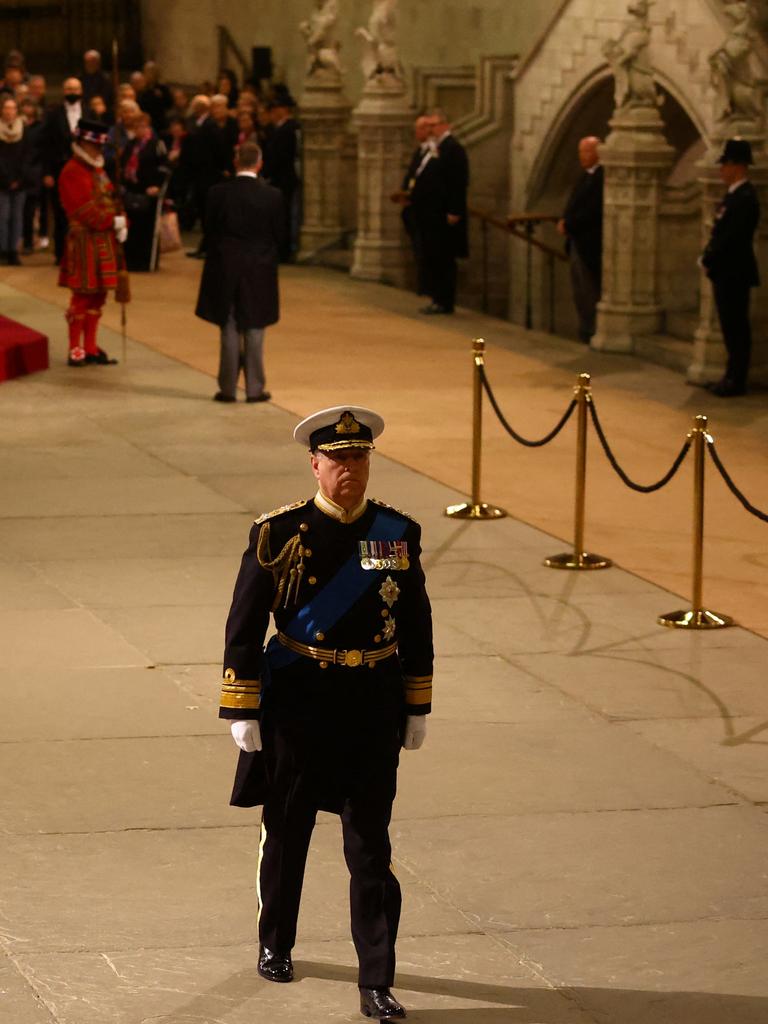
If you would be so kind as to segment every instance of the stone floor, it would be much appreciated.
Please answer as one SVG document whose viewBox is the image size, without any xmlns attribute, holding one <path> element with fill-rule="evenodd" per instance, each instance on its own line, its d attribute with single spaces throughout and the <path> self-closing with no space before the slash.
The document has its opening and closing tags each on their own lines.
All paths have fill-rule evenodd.
<svg viewBox="0 0 768 1024">
<path fill-rule="evenodd" d="M 613 364 L 551 339 L 537 339 L 464 313 L 452 324 L 423 324 L 408 314 L 413 298 L 322 272 L 294 270 L 285 275 L 286 321 L 269 340 L 274 405 L 220 406 L 210 402 L 215 341 L 189 314 L 191 272 L 177 260 L 162 277 L 138 279 L 130 338 L 127 363 L 115 368 L 66 369 L 60 303 L 40 265 L 0 282 L 2 312 L 50 333 L 52 370 L 0 386 L 0 768 L 4 798 L 0 804 L 0 1019 L 15 1024 L 229 1024 L 358 1020 L 339 828 L 329 816 L 316 829 L 306 885 L 294 986 L 272 986 L 256 976 L 254 951 L 256 814 L 226 806 L 236 752 L 216 714 L 223 626 L 236 568 L 254 514 L 312 491 L 303 453 L 289 439 L 297 415 L 345 393 L 336 367 L 349 365 L 354 397 L 380 403 L 392 420 L 375 461 L 372 492 L 421 519 L 437 635 L 436 700 L 426 747 L 403 757 L 393 831 L 395 866 L 405 894 L 397 989 L 415 1023 L 470 1024 L 757 1024 L 768 1019 L 767 639 L 742 629 L 690 634 L 659 629 L 654 616 L 685 601 L 652 581 L 672 542 L 648 515 L 645 524 L 663 551 L 643 575 L 618 569 L 584 574 L 551 572 L 540 561 L 563 546 L 558 516 L 571 499 L 570 451 L 546 468 L 530 469 L 543 453 L 497 472 L 504 439 L 489 428 L 492 497 L 521 516 L 489 524 L 448 521 L 440 509 L 461 498 L 467 451 L 467 337 L 493 329 L 501 339 L 491 362 L 514 413 L 514 367 L 527 369 L 519 412 L 530 434 L 553 419 L 577 368 L 606 372 L 605 415 L 628 447 L 641 425 L 648 432 L 649 465 L 665 462 L 672 441 L 650 436 L 656 427 L 685 421 L 691 394 L 673 374 L 618 356 Z M 717 540 L 735 555 L 726 595 L 766 586 L 759 573 L 740 580 L 744 566 L 764 564 L 766 535 L 723 498 L 715 513 Z M 720 413 L 730 436 L 745 442 L 736 463 L 747 473 L 758 466 L 766 413 L 757 395 Z M 525 476 L 538 486 L 536 516 L 516 497 Z M 376 379 L 369 338 L 387 339 Z M 632 416 L 653 389 L 653 410 L 641 423 Z M 105 329 L 104 345 L 120 355 L 120 338 Z M 616 507 L 600 515 L 619 534 Z"/>
</svg>

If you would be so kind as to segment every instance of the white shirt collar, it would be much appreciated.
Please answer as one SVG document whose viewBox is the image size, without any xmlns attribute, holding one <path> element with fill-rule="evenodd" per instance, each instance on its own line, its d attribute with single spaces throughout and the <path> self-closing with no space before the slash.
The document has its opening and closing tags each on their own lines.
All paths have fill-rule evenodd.
<svg viewBox="0 0 768 1024">
<path fill-rule="evenodd" d="M 600 167 L 601 166 L 599 162 L 598 163 L 589 168 L 586 169 L 587 173 L 591 175 L 595 173 Z"/>
<path fill-rule="evenodd" d="M 65 111 L 70 129 L 73 133 L 82 115 L 82 106 L 80 102 L 72 104 L 67 103 L 65 106 Z"/>
<path fill-rule="evenodd" d="M 314 499 L 315 505 L 323 512 L 330 517 L 338 521 L 346 524 L 354 522 L 362 516 L 366 510 L 368 502 L 367 498 L 363 498 L 362 502 L 354 508 L 348 511 L 338 505 L 325 495 L 318 489 Z"/>
<path fill-rule="evenodd" d="M 249 177 L 254 179 L 258 178 L 258 174 L 256 172 L 247 170 L 237 171 L 237 177 Z"/>
<path fill-rule="evenodd" d="M 744 178 L 728 187 L 728 195 L 734 192 L 748 181 L 748 178 Z"/>
<path fill-rule="evenodd" d="M 446 138 L 452 134 L 451 130 L 449 129 L 442 134 L 439 139 L 436 140 L 436 145 L 439 146 Z"/>
</svg>

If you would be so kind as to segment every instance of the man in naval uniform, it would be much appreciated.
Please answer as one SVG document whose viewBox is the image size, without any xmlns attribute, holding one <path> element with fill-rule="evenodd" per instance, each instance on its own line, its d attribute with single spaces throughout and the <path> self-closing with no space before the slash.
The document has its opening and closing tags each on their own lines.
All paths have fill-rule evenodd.
<svg viewBox="0 0 768 1024">
<path fill-rule="evenodd" d="M 289 982 L 305 862 L 318 809 L 340 814 L 349 872 L 352 934 L 358 958 L 361 1013 L 379 1019 L 406 1017 L 406 1011 L 390 992 L 395 973 L 395 945 L 401 905 L 400 887 L 392 869 L 388 831 L 400 749 L 418 750 L 426 734 L 425 716 L 431 710 L 432 648 L 431 612 L 420 561 L 420 527 L 411 517 L 367 496 L 370 452 L 384 425 L 380 416 L 366 408 L 343 406 L 324 410 L 300 422 L 293 438 L 308 448 L 318 490 L 314 497 L 261 516 L 254 525 L 237 580 L 227 626 L 220 717 L 230 720 L 233 737 L 241 750 L 231 803 L 241 806 L 263 805 L 258 881 L 259 974 L 270 981 Z M 262 650 L 271 612 L 278 632 Z"/>
</svg>

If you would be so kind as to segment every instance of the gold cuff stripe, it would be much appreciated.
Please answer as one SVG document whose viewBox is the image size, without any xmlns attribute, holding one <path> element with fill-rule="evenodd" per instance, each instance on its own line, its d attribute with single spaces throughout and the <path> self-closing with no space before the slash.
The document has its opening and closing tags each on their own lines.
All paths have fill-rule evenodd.
<svg viewBox="0 0 768 1024">
<path fill-rule="evenodd" d="M 262 692 L 260 687 L 241 687 L 224 685 L 221 689 L 221 693 L 228 693 L 245 695 L 249 694 L 254 695 L 258 695 Z"/>
<path fill-rule="evenodd" d="M 431 703 L 432 694 L 431 689 L 422 691 L 415 692 L 408 690 L 406 694 L 406 703 L 414 705 L 419 705 Z"/>
<path fill-rule="evenodd" d="M 222 693 L 220 699 L 220 707 L 227 709 L 233 709 L 237 710 L 246 709 L 260 709 L 260 695 L 245 694 L 241 695 L 228 693 Z"/>
<path fill-rule="evenodd" d="M 431 675 L 419 676 L 406 675 L 406 681 L 410 683 L 432 682 L 434 676 L 430 674 Z"/>
</svg>

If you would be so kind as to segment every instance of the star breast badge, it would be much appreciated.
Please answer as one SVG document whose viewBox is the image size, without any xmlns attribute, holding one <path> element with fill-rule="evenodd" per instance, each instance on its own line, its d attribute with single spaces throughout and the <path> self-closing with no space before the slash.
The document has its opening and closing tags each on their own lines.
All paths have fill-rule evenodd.
<svg viewBox="0 0 768 1024">
<path fill-rule="evenodd" d="M 379 591 L 382 599 L 390 609 L 399 597 L 400 589 L 391 576 L 387 576 Z"/>
</svg>

